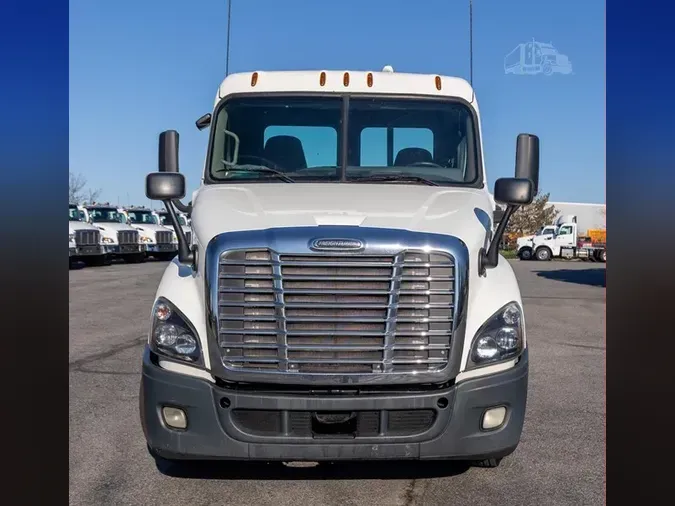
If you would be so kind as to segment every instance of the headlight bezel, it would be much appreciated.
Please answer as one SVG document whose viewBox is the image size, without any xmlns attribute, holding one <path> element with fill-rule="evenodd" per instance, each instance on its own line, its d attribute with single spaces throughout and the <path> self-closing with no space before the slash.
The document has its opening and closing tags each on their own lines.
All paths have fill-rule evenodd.
<svg viewBox="0 0 675 506">
<path fill-rule="evenodd" d="M 155 301 L 152 308 L 151 317 L 151 327 L 148 341 L 151 351 L 161 357 L 183 364 L 198 367 L 204 367 L 204 358 L 199 337 L 193 325 L 187 317 L 168 299 L 160 296 Z M 190 354 L 182 354 L 170 347 L 159 344 L 157 340 L 157 332 L 161 325 L 174 325 L 186 332 L 178 332 L 179 337 L 186 334 L 191 335 L 196 344 L 196 348 L 194 352 Z M 170 310 L 170 316 L 165 320 L 160 320 L 157 316 L 156 311 L 159 304 L 167 306 Z"/>
<path fill-rule="evenodd" d="M 471 342 L 468 353 L 466 370 L 473 370 L 505 363 L 520 357 L 526 348 L 526 338 L 524 324 L 524 314 L 521 304 L 514 300 L 505 304 L 487 319 L 476 332 Z M 497 336 L 500 330 L 505 330 L 508 332 L 515 331 L 518 339 L 518 345 L 512 349 L 505 349 L 500 347 L 497 343 Z M 477 353 L 477 346 L 479 342 L 489 338 L 494 342 L 497 353 L 494 357 L 480 358 Z M 519 318 L 517 324 L 510 324 L 505 321 L 504 314 L 507 310 L 513 308 L 517 309 Z"/>
</svg>

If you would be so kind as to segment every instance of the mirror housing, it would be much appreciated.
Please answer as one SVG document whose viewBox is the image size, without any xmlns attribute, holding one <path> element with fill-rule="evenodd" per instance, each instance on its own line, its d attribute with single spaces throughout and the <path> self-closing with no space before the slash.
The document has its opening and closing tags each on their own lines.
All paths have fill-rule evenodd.
<svg viewBox="0 0 675 506">
<path fill-rule="evenodd" d="M 201 131 L 210 126 L 212 120 L 212 116 L 211 113 L 207 113 L 200 117 L 195 123 L 196 127 Z"/>
<path fill-rule="evenodd" d="M 539 146 L 539 138 L 531 134 L 522 133 L 517 136 L 515 177 L 529 179 L 533 184 L 533 194 L 536 195 L 539 188 L 539 167 L 540 163 Z"/>
<path fill-rule="evenodd" d="M 503 204 L 520 206 L 530 204 L 534 198 L 534 184 L 529 178 L 500 178 L 495 182 L 494 197 L 495 201 Z"/>
<path fill-rule="evenodd" d="M 179 148 L 179 133 L 173 130 L 169 130 L 161 133 L 159 137 L 159 147 L 158 168 L 159 172 L 179 173 L 179 168 L 178 156 Z"/>
<path fill-rule="evenodd" d="M 146 195 L 148 199 L 164 201 L 183 198 L 185 195 L 185 179 L 182 174 L 175 172 L 158 172 L 156 173 L 151 173 L 146 176 Z"/>
</svg>

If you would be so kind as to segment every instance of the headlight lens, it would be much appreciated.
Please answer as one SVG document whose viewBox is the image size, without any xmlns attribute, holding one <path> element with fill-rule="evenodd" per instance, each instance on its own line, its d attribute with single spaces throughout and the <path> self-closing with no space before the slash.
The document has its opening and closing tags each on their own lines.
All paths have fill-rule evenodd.
<svg viewBox="0 0 675 506">
<path fill-rule="evenodd" d="M 141 236 L 140 238 L 140 242 L 143 243 L 150 243 L 154 242 L 152 238 L 144 236 Z"/>
<path fill-rule="evenodd" d="M 202 357 L 196 332 L 186 317 L 179 312 L 169 301 L 160 297 L 153 308 L 152 317 L 152 326 L 150 340 L 151 349 L 156 353 L 192 363 L 201 363 Z"/>
<path fill-rule="evenodd" d="M 486 322 L 477 332 L 472 344 L 469 356 L 469 369 L 493 364 L 512 359 L 520 355 L 524 347 L 524 337 L 522 321 L 522 310 L 516 302 L 510 302 L 489 318 Z"/>
<path fill-rule="evenodd" d="M 108 237 L 101 237 L 101 243 L 104 244 L 113 244 L 114 242 L 114 240 L 112 238 Z"/>
</svg>

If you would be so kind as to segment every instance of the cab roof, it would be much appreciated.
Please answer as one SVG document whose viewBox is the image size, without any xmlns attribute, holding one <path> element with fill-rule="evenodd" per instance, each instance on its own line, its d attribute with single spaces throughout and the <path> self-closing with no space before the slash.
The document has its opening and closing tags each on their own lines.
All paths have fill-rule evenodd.
<svg viewBox="0 0 675 506">
<path fill-rule="evenodd" d="M 221 82 L 215 101 L 216 105 L 223 97 L 231 94 L 246 93 L 299 92 L 356 93 L 456 97 L 471 103 L 475 101 L 473 89 L 467 81 L 461 78 L 433 74 L 399 73 L 395 72 L 388 66 L 381 72 L 358 71 L 318 70 L 294 71 L 261 71 L 237 73 L 228 76 Z"/>
</svg>

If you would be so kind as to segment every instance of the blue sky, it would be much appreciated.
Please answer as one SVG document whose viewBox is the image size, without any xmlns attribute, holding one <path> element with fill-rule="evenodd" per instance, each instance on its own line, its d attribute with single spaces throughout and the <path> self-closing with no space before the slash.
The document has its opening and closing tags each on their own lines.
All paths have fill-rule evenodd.
<svg viewBox="0 0 675 506">
<path fill-rule="evenodd" d="M 189 191 L 196 189 L 203 168 L 207 134 L 196 129 L 193 121 L 211 109 L 218 85 L 224 77 L 227 30 L 227 5 L 225 0 L 202 0 L 195 2 L 172 0 L 114 1 L 70 0 L 70 171 L 84 174 L 92 188 L 102 188 L 102 200 L 135 204 L 148 203 L 144 196 L 144 177 L 157 168 L 157 136 L 165 128 L 180 131 L 181 171 L 187 176 Z M 486 167 L 491 188 L 496 178 L 513 175 L 516 137 L 519 132 L 535 133 L 541 137 L 541 187 L 554 201 L 605 202 L 605 103 L 604 2 L 597 0 L 474 0 L 474 83 L 481 110 Z M 320 69 L 378 70 L 388 63 L 398 71 L 436 73 L 469 78 L 468 1 L 422 0 L 416 2 L 393 0 L 233 0 L 230 71 Z M 504 56 L 518 45 L 533 39 L 552 44 L 572 62 L 574 75 L 504 75 Z"/>
</svg>

